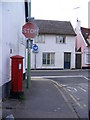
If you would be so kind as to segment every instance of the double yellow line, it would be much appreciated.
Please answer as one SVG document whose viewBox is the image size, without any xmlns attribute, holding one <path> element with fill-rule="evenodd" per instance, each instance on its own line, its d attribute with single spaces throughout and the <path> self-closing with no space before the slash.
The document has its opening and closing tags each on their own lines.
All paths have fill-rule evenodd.
<svg viewBox="0 0 90 120">
<path fill-rule="evenodd" d="M 75 102 L 82 110 L 83 108 L 83 107 L 72 94 L 69 93 L 69 95 Z M 64 91 L 67 93 L 67 89 L 65 88 L 61 85 L 63 84 L 61 84 L 55 81 L 51 80 L 54 84 L 55 84 L 60 88 L 62 88 L 63 87 Z M 85 107 L 86 107 L 85 103 L 84 106 Z"/>
</svg>

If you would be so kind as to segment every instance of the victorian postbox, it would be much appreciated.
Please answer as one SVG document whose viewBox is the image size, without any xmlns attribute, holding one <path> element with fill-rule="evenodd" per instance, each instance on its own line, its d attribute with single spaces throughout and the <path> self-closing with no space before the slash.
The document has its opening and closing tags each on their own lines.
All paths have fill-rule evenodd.
<svg viewBox="0 0 90 120">
<path fill-rule="evenodd" d="M 11 59 L 11 92 L 14 93 L 22 93 L 23 91 L 23 58 L 25 58 L 19 55 L 15 55 L 17 56 L 12 56 Z"/>
</svg>

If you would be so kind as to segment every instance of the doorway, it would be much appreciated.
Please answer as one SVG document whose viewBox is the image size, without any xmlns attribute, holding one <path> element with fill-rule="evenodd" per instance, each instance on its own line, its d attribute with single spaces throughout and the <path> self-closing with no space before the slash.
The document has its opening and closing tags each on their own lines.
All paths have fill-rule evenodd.
<svg viewBox="0 0 90 120">
<path fill-rule="evenodd" d="M 64 69 L 70 69 L 71 63 L 71 53 L 69 52 L 70 53 L 66 52 L 64 54 Z"/>
<path fill-rule="evenodd" d="M 76 69 L 81 69 L 81 54 L 76 54 Z"/>
</svg>

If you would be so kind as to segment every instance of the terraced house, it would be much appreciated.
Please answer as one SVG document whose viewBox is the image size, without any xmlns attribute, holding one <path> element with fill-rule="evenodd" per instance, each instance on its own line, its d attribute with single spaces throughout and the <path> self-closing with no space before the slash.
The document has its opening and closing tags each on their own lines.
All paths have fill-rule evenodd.
<svg viewBox="0 0 90 120">
<path fill-rule="evenodd" d="M 81 27 L 81 23 L 78 19 L 77 22 L 76 30 L 75 30 L 77 35 L 76 38 L 76 68 L 90 68 L 90 28 L 87 28 Z"/>
<path fill-rule="evenodd" d="M 31 64 L 31 68 L 34 69 L 34 68 L 39 69 L 71 69 L 75 68 L 75 33 L 73 28 L 70 22 L 66 21 L 60 21 L 44 20 L 35 20 L 35 22 L 39 28 L 39 33 L 38 37 L 34 39 L 34 43 L 38 45 L 38 52 L 35 54 L 32 49 Z"/>
</svg>

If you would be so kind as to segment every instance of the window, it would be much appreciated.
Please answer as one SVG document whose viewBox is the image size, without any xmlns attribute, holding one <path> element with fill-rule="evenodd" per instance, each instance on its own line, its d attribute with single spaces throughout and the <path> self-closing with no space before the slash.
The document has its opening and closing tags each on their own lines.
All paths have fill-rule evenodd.
<svg viewBox="0 0 90 120">
<path fill-rule="evenodd" d="M 63 36 L 56 36 L 56 43 L 60 44 L 61 43 L 65 43 L 65 38 L 67 37 Z"/>
<path fill-rule="evenodd" d="M 90 34 L 87 39 L 87 40 L 89 43 L 90 45 Z"/>
<path fill-rule="evenodd" d="M 45 36 L 44 35 L 40 35 L 35 38 L 35 43 L 45 43 Z"/>
<path fill-rule="evenodd" d="M 86 58 L 85 56 L 86 60 L 86 64 L 90 64 L 90 53 L 86 53 Z"/>
<path fill-rule="evenodd" d="M 55 63 L 55 53 L 45 53 L 44 51 L 42 58 L 42 64 L 45 65 L 54 65 Z"/>
</svg>

